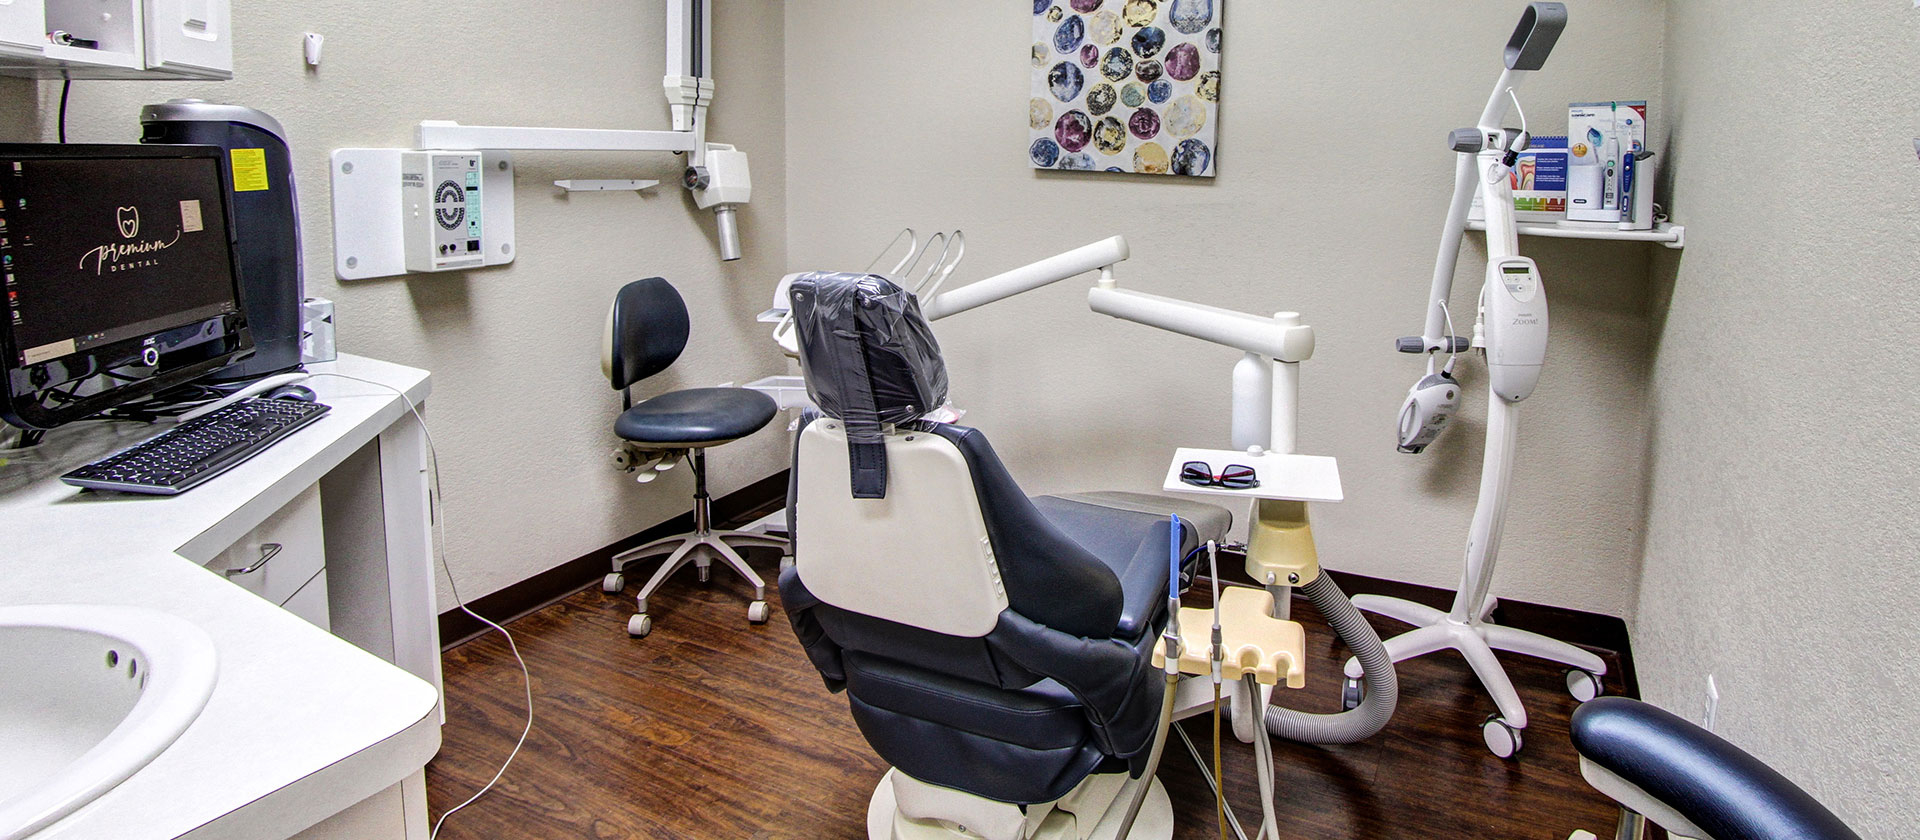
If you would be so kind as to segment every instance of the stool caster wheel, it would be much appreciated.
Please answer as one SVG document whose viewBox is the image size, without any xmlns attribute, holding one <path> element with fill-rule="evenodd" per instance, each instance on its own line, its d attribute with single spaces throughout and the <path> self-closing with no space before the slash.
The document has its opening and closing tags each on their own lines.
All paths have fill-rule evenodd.
<svg viewBox="0 0 1920 840">
<path fill-rule="evenodd" d="M 710 582 L 711 570 L 709 566 L 702 565 L 697 568 L 697 578 L 699 583 L 706 584 Z"/>
<path fill-rule="evenodd" d="M 1482 725 L 1483 738 L 1487 747 L 1495 756 L 1505 759 L 1513 758 L 1523 747 L 1522 731 L 1510 725 L 1503 719 L 1495 715 L 1488 718 Z"/>
<path fill-rule="evenodd" d="M 1593 673 L 1578 669 L 1566 672 L 1566 685 L 1571 696 L 1578 702 L 1583 703 L 1593 699 L 1603 693 L 1603 684 L 1601 678 Z"/>
<path fill-rule="evenodd" d="M 782 555 L 779 566 L 781 573 L 791 568 L 795 565 L 795 558 L 791 555 Z"/>
<path fill-rule="evenodd" d="M 747 614 L 749 622 L 756 625 L 767 623 L 770 616 L 770 606 L 765 600 L 751 602 L 748 607 Z"/>
<path fill-rule="evenodd" d="M 630 617 L 627 627 L 630 638 L 645 638 L 651 631 L 652 622 L 650 616 L 644 613 L 640 613 Z"/>
<path fill-rule="evenodd" d="M 1363 698 L 1363 688 L 1360 678 L 1345 678 L 1341 699 L 1343 710 L 1352 710 L 1359 706 Z"/>
<path fill-rule="evenodd" d="M 623 573 L 615 572 L 605 576 L 602 583 L 603 592 L 611 594 L 618 593 L 623 590 L 626 582 Z"/>
</svg>

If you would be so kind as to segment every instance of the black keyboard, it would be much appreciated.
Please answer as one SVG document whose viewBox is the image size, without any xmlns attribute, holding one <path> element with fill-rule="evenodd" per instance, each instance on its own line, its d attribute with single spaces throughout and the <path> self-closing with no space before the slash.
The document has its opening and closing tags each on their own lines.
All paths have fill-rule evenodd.
<svg viewBox="0 0 1920 840">
<path fill-rule="evenodd" d="M 137 445 L 67 473 L 61 479 L 68 484 L 85 488 L 163 495 L 179 494 L 233 467 L 331 411 L 329 406 L 300 400 L 250 397 L 189 421 Z"/>
</svg>

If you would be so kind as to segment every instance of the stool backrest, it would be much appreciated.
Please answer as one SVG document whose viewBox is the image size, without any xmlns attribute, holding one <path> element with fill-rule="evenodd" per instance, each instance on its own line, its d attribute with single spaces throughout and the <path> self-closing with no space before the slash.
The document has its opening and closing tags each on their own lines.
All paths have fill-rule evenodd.
<svg viewBox="0 0 1920 840">
<path fill-rule="evenodd" d="M 659 276 L 629 282 L 619 290 L 610 308 L 606 323 L 602 368 L 613 389 L 622 390 L 669 367 L 684 350 L 690 335 L 690 319 L 684 300 L 669 282 Z"/>
</svg>

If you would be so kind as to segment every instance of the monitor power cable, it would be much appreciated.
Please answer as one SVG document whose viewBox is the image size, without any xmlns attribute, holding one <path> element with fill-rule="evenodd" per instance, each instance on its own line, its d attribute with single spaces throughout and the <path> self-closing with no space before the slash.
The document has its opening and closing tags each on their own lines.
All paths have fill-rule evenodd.
<svg viewBox="0 0 1920 840">
<path fill-rule="evenodd" d="M 445 575 L 458 609 L 501 635 L 506 642 L 522 674 L 527 708 L 525 725 L 513 748 L 487 783 L 466 800 L 442 813 L 432 829 L 429 839 L 436 838 L 448 817 L 465 808 L 493 789 L 521 751 L 534 725 L 533 702 L 530 673 L 510 632 L 499 624 L 473 611 L 460 596 L 454 576 L 446 558 L 446 531 L 447 508 L 440 482 L 440 471 L 433 439 L 422 414 L 412 399 L 404 390 L 384 383 L 345 374 L 330 372 L 312 372 L 310 378 L 331 377 L 362 383 L 384 389 L 400 396 L 419 425 L 426 441 L 429 455 L 430 487 L 434 501 L 435 558 L 441 572 Z"/>
</svg>

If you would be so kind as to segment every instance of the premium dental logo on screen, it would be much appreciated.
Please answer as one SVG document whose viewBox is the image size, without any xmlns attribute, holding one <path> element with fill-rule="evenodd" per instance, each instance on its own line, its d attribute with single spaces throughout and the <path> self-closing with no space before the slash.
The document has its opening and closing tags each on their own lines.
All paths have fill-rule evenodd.
<svg viewBox="0 0 1920 840">
<path fill-rule="evenodd" d="M 126 241 L 104 243 L 86 252 L 78 263 L 81 269 L 91 268 L 96 275 L 140 268 L 154 267 L 160 265 L 159 254 L 177 244 L 190 220 L 194 222 L 193 228 L 197 230 L 200 213 L 197 201 L 181 202 L 182 226 L 174 230 L 170 239 L 139 239 L 141 217 L 137 207 L 125 206 L 116 208 L 114 221 L 121 239 Z"/>
</svg>

